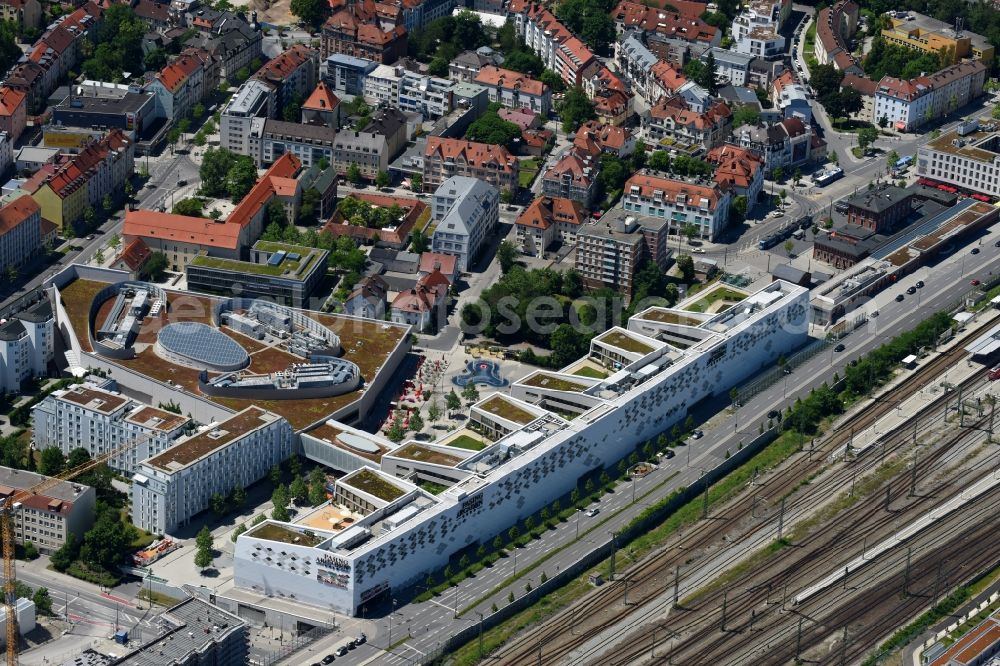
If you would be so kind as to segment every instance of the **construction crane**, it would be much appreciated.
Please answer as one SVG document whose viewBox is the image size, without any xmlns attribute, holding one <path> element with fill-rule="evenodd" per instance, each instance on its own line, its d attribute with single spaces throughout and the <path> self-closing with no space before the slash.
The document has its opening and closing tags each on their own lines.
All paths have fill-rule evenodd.
<svg viewBox="0 0 1000 666">
<path fill-rule="evenodd" d="M 68 481 L 95 468 L 113 458 L 129 451 L 151 438 L 148 434 L 129 441 L 122 445 L 84 463 L 52 477 L 47 477 L 30 488 L 17 491 L 7 498 L 0 499 L 0 530 L 2 537 L 3 571 L 4 580 L 3 589 L 4 595 L 7 666 L 18 666 L 18 635 L 16 611 L 14 514 L 21 506 L 24 500 L 35 495 L 40 495 L 63 482 Z"/>
</svg>

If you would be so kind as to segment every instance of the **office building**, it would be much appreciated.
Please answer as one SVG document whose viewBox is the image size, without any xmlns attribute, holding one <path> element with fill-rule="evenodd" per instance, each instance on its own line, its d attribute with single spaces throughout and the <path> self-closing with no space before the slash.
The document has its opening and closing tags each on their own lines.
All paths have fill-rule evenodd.
<svg viewBox="0 0 1000 666">
<path fill-rule="evenodd" d="M 152 533 L 165 534 L 187 524 L 193 516 L 209 508 L 212 496 L 216 494 L 227 495 L 236 487 L 244 488 L 264 477 L 272 466 L 280 464 L 293 453 L 293 430 L 284 418 L 256 407 L 249 407 L 223 421 L 209 425 L 196 434 L 178 440 L 176 444 L 160 454 L 141 462 L 132 478 L 132 520 L 135 525 Z"/>
<path fill-rule="evenodd" d="M 95 488 L 70 481 L 61 481 L 46 488 L 42 493 L 25 495 L 18 500 L 21 508 L 14 515 L 14 536 L 17 544 L 22 545 L 29 541 L 43 553 L 51 553 L 63 546 L 69 534 L 75 535 L 78 543 L 82 543 L 83 534 L 93 526 L 96 496 Z M 21 491 L 29 490 L 50 478 L 33 472 L 0 466 L 0 499 L 7 500 Z"/>
<path fill-rule="evenodd" d="M 20 311 L 8 315 L 6 322 L 0 325 L 0 391 L 18 394 L 24 381 L 37 376 L 47 376 L 49 363 L 54 360 L 54 343 L 55 329 L 52 308 L 46 297 Z"/>
<path fill-rule="evenodd" d="M 190 290 L 252 298 L 265 298 L 283 305 L 299 308 L 309 306 L 308 299 L 326 274 L 328 251 L 319 249 L 266 241 L 257 241 L 250 251 L 250 261 L 240 261 L 199 255 L 186 265 L 187 286 Z"/>
<path fill-rule="evenodd" d="M 963 59 L 974 59 L 992 63 L 995 55 L 995 48 L 986 37 L 964 29 L 956 30 L 955 23 L 949 23 L 912 11 L 891 12 L 888 20 L 889 26 L 881 32 L 882 38 L 888 43 L 905 48 L 943 56 L 945 65 L 957 63 Z"/>
<path fill-rule="evenodd" d="M 340 95 L 358 96 L 363 94 L 367 76 L 378 67 L 379 63 L 373 61 L 338 53 L 329 55 L 324 62 L 325 72 L 325 78 L 331 86 L 334 92 Z"/>
<path fill-rule="evenodd" d="M 142 90 L 137 87 L 110 83 L 88 81 L 81 85 L 75 84 L 73 94 L 54 107 L 52 111 L 52 120 L 54 124 L 80 128 L 95 127 L 118 128 L 127 132 L 134 132 L 133 137 L 139 138 L 156 119 L 156 100 L 151 92 Z"/>
<path fill-rule="evenodd" d="M 252 119 L 274 117 L 279 111 L 275 89 L 269 84 L 254 77 L 244 82 L 223 108 L 220 114 L 220 146 L 241 155 L 250 155 L 249 139 Z"/>
<path fill-rule="evenodd" d="M 480 179 L 462 176 L 453 176 L 441 184 L 434 192 L 432 211 L 432 217 L 436 224 L 431 240 L 431 251 L 456 257 L 456 270 L 463 272 L 469 270 L 479 256 L 486 237 L 494 231 L 499 221 L 499 190 Z"/>
<path fill-rule="evenodd" d="M 962 121 L 955 130 L 946 133 L 917 149 L 917 174 L 922 177 L 949 184 L 962 189 L 994 197 L 1000 197 L 1000 134 L 992 119 Z"/>
<path fill-rule="evenodd" d="M 913 191 L 892 185 L 881 185 L 871 189 L 865 188 L 846 199 L 847 211 L 847 224 L 857 226 L 881 234 L 893 232 L 908 218 L 912 208 Z"/>
</svg>

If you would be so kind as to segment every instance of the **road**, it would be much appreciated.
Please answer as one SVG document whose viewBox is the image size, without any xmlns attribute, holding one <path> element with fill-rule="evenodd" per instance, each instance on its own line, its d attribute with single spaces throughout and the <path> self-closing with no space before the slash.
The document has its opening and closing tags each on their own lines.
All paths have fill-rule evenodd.
<svg viewBox="0 0 1000 666">
<path fill-rule="evenodd" d="M 525 583 L 539 584 L 542 569 L 533 569 L 511 586 L 492 591 L 516 571 L 523 571 L 542 556 L 548 557 L 543 567 L 549 577 L 573 563 L 588 549 L 607 543 L 611 531 L 619 529 L 646 507 L 678 487 L 692 484 L 704 470 L 715 466 L 741 443 L 752 439 L 770 409 L 783 409 L 812 388 L 844 371 L 846 365 L 887 340 L 878 330 L 900 331 L 910 329 L 938 309 L 951 303 L 967 289 L 971 270 L 978 275 L 1000 271 L 1000 255 L 971 257 L 967 248 L 934 266 L 923 268 L 900 281 L 895 288 L 877 295 L 862 311 L 880 310 L 880 316 L 845 337 L 846 351 L 819 354 L 798 367 L 791 374 L 749 400 L 735 414 L 726 410 L 698 415 L 706 421 L 704 438 L 690 443 L 648 476 L 618 487 L 617 491 L 604 496 L 597 506 L 600 512 L 592 518 L 579 514 L 519 550 L 516 555 L 505 558 L 432 601 L 407 605 L 404 598 L 392 617 L 392 639 L 387 616 L 376 621 L 376 629 L 370 636 L 371 645 L 337 663 L 359 664 L 372 657 L 372 651 L 408 638 L 377 663 L 400 664 L 420 659 L 421 655 L 433 652 L 445 638 L 479 621 L 478 612 L 489 614 L 491 605 L 505 606 L 508 593 L 522 594 Z M 893 299 L 921 279 L 927 286 L 900 302 Z M 984 245 L 1000 236 L 1000 228 L 994 228 Z M 310 663 L 294 656 L 287 664 Z M 312 654 L 320 654 L 325 647 L 321 641 Z M 454 618 L 456 605 L 462 617 Z"/>
<path fill-rule="evenodd" d="M 198 168 L 188 154 L 173 155 L 166 154 L 152 159 L 137 158 L 137 169 L 140 164 L 148 165 L 150 177 L 145 186 L 135 194 L 136 208 L 152 210 L 169 201 L 171 193 L 176 187 L 176 183 L 181 180 L 195 181 L 198 177 Z M 66 242 L 70 249 L 56 262 L 37 275 L 29 278 L 13 293 L 7 294 L 0 304 L 0 310 L 15 302 L 18 298 L 40 286 L 44 281 L 67 266 L 74 263 L 87 263 L 116 234 L 120 235 L 123 227 L 123 215 L 120 213 L 108 220 L 95 232 L 93 240 L 71 239 Z"/>
</svg>

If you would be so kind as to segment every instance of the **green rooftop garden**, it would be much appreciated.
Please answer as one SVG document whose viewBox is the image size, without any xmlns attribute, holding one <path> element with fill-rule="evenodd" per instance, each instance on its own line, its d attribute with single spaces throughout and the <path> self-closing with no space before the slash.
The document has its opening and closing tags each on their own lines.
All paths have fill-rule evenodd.
<svg viewBox="0 0 1000 666">
<path fill-rule="evenodd" d="M 609 375 L 607 372 L 595 369 L 588 366 L 584 366 L 574 371 L 572 374 L 589 378 L 598 379 L 606 379 Z"/>
<path fill-rule="evenodd" d="M 663 310 L 652 310 L 643 314 L 640 318 L 644 320 L 695 327 L 701 324 L 703 321 L 697 318 Z"/>
<path fill-rule="evenodd" d="M 484 411 L 510 421 L 524 425 L 534 420 L 536 416 L 515 404 L 495 394 L 491 399 L 480 405 L 479 408 Z"/>
<path fill-rule="evenodd" d="M 368 469 L 363 469 L 349 478 L 346 483 L 351 486 L 368 494 L 388 502 L 393 501 L 401 497 L 405 494 L 404 490 Z"/>
<path fill-rule="evenodd" d="M 462 458 L 444 453 L 418 444 L 409 444 L 394 451 L 393 455 L 411 460 L 447 466 L 453 466 L 462 462 Z"/>
<path fill-rule="evenodd" d="M 743 292 L 734 290 L 727 287 L 718 287 L 706 293 L 703 297 L 687 306 L 685 310 L 693 312 L 705 312 L 713 304 L 718 301 L 725 301 L 731 304 L 737 303 L 745 299 L 748 296 Z"/>
<path fill-rule="evenodd" d="M 598 341 L 606 345 L 613 346 L 632 353 L 643 354 L 647 354 L 653 351 L 653 348 L 635 339 L 621 331 L 613 330 L 600 337 Z"/>
<path fill-rule="evenodd" d="M 479 451 L 485 448 L 486 444 L 480 440 L 465 434 L 463 434 L 448 442 L 447 445 L 463 449 L 475 451 Z"/>
<path fill-rule="evenodd" d="M 311 249 L 298 246 L 261 241 L 254 248 L 266 252 L 275 252 L 280 249 L 289 252 L 297 252 L 302 255 L 302 259 L 297 261 L 285 260 L 277 266 L 273 266 L 267 263 L 255 263 L 201 255 L 196 257 L 191 261 L 191 265 L 250 274 L 273 276 L 296 280 L 302 280 L 308 273 L 313 263 L 318 259 L 318 254 Z M 277 249 L 268 249 L 260 245 L 278 246 Z"/>
<path fill-rule="evenodd" d="M 251 536 L 266 540 L 290 544 L 295 544 L 313 547 L 322 542 L 324 538 L 318 536 L 310 530 L 306 530 L 300 531 L 286 527 L 282 525 L 271 523 L 264 523 L 250 531 L 247 536 Z"/>
<path fill-rule="evenodd" d="M 588 385 L 576 383 L 563 378 L 545 373 L 537 373 L 521 383 L 525 385 L 562 391 L 583 392 L 588 388 Z"/>
</svg>

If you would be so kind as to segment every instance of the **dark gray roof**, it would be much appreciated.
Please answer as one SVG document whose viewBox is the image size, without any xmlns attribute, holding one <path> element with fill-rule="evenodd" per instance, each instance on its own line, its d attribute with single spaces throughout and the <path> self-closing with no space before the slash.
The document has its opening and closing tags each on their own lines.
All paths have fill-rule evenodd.
<svg viewBox="0 0 1000 666">
<path fill-rule="evenodd" d="M 807 271 L 794 267 L 789 264 L 779 264 L 771 270 L 772 277 L 790 282 L 794 284 L 802 284 L 809 274 Z"/>
<path fill-rule="evenodd" d="M 376 111 L 368 125 L 362 129 L 365 132 L 377 134 L 384 136 L 390 136 L 396 133 L 400 127 L 405 127 L 407 120 L 406 115 L 401 111 L 393 107 L 382 107 Z"/>
<path fill-rule="evenodd" d="M 26 329 L 19 319 L 12 319 L 0 326 L 0 340 L 8 342 L 16 341 L 26 334 Z"/>
<path fill-rule="evenodd" d="M 67 96 L 55 108 L 55 112 L 64 111 L 69 112 L 80 111 L 119 114 L 136 112 L 152 98 L 152 94 L 147 92 L 136 93 L 128 92 L 120 98 L 104 97 L 92 97 L 76 96 L 71 99 Z"/>
<path fill-rule="evenodd" d="M 165 611 L 160 620 L 169 627 L 169 632 L 114 662 L 117 665 L 140 666 L 163 666 L 167 664 L 187 663 L 194 653 L 202 651 L 213 642 L 221 642 L 234 632 L 247 630 L 247 623 L 240 618 L 198 598 L 190 598 Z"/>
<path fill-rule="evenodd" d="M 264 134 L 278 134 L 294 138 L 309 139 L 331 143 L 331 145 L 337 136 L 337 132 L 333 129 L 324 126 L 316 125 L 306 125 L 295 122 L 289 122 L 273 119 L 267 119 L 264 124 Z"/>
<path fill-rule="evenodd" d="M 847 203 L 851 207 L 878 214 L 913 196 L 913 192 L 893 186 L 884 186 L 877 189 L 862 191 L 848 198 Z"/>
<path fill-rule="evenodd" d="M 42 323 L 53 318 L 53 313 L 50 302 L 45 298 L 20 313 L 17 316 L 18 319 L 35 323 Z"/>
</svg>

